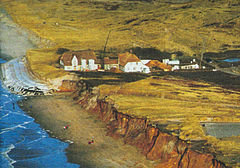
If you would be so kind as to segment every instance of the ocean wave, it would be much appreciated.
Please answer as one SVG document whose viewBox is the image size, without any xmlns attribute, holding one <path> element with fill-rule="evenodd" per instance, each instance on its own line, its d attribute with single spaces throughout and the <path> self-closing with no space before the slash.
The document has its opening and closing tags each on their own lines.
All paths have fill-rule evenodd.
<svg viewBox="0 0 240 168">
<path fill-rule="evenodd" d="M 30 123 L 34 121 L 27 121 L 29 122 L 25 122 L 22 124 L 17 125 L 12 127 L 4 128 L 1 130 L 3 132 L 0 132 L 0 134 L 6 133 L 6 132 L 14 130 L 17 128 L 21 128 L 26 129 L 26 127 L 24 126 L 22 126 Z"/>
<path fill-rule="evenodd" d="M 9 146 L 3 149 L 2 147 L 1 150 L 1 154 L 2 158 L 1 156 L 2 159 L 0 159 L 1 161 L 1 166 L 3 167 L 7 167 L 14 168 L 13 164 L 17 162 L 16 161 L 10 158 L 8 154 L 11 150 L 15 148 L 16 147 L 12 144 L 9 145 Z"/>
<path fill-rule="evenodd" d="M 8 116 L 10 114 L 8 113 L 0 117 L 0 120 L 3 118 Z"/>
</svg>

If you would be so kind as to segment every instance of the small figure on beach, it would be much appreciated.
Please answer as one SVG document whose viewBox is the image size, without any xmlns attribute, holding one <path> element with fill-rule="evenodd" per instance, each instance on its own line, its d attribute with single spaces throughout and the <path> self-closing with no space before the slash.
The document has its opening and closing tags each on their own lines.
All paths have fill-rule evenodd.
<svg viewBox="0 0 240 168">
<path fill-rule="evenodd" d="M 62 128 L 65 130 L 69 128 L 69 125 L 67 125 Z"/>
<path fill-rule="evenodd" d="M 89 142 L 88 140 L 88 144 L 93 144 L 94 142 L 94 138 L 93 136 Z"/>
</svg>

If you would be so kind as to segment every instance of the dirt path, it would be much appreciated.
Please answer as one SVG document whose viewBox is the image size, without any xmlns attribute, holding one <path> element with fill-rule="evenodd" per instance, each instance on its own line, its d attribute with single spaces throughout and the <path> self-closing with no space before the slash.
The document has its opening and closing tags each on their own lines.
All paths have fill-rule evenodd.
<svg viewBox="0 0 240 168">
<path fill-rule="evenodd" d="M 105 168 L 109 167 L 114 168 L 134 167 L 141 168 L 150 167 L 154 167 L 154 162 L 148 160 L 134 147 L 124 144 L 121 140 L 117 140 L 107 136 L 106 135 L 105 125 L 95 117 L 85 111 L 77 104 L 72 101 L 71 98 L 63 96 L 44 96 L 40 97 L 30 98 L 23 103 L 25 111 L 29 111 L 29 115 L 33 116 L 40 125 L 44 128 L 51 131 L 51 135 L 56 137 L 64 141 L 69 140 L 75 142 L 71 144 L 67 150 L 67 155 L 70 162 L 78 163 L 83 167 Z M 94 137 L 94 144 L 88 144 L 92 137 Z M 69 123 L 69 128 L 65 131 L 62 126 L 68 125 Z"/>
</svg>

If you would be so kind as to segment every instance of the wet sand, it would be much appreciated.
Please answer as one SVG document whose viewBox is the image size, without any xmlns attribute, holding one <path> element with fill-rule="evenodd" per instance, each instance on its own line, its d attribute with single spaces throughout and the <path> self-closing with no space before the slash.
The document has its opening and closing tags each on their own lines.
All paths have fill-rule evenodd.
<svg viewBox="0 0 240 168">
<path fill-rule="evenodd" d="M 156 162 L 148 160 L 146 158 L 137 148 L 123 143 L 122 139 L 113 139 L 112 137 L 106 136 L 106 127 L 104 123 L 97 119 L 97 117 L 90 114 L 73 101 L 70 95 L 60 94 L 53 96 L 49 96 L 29 97 L 18 104 L 31 116 L 46 130 L 50 130 L 49 133 L 52 137 L 55 137 L 63 141 L 74 141 L 69 146 L 66 151 L 69 162 L 80 164 L 83 168 L 105 168 L 109 167 L 114 168 L 134 167 L 138 168 L 153 167 Z M 88 144 L 92 137 L 94 137 L 94 144 Z M 63 127 L 69 124 L 69 128 L 64 131 Z"/>
</svg>

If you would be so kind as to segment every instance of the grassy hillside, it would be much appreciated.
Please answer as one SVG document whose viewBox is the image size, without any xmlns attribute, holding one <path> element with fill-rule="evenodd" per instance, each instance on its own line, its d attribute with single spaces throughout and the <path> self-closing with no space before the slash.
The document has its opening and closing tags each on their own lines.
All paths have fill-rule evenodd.
<svg viewBox="0 0 240 168">
<path fill-rule="evenodd" d="M 240 3 L 236 0 L 202 1 L 195 0 L 191 1 L 170 1 L 165 0 L 145 1 L 117 1 L 103 0 L 90 1 L 84 0 L 80 1 L 74 0 L 70 1 L 62 0 L 54 0 L 50 1 L 42 0 L 2 0 L 2 4 L 17 23 L 29 29 L 34 32 L 43 39 L 42 43 L 46 42 L 46 40 L 50 40 L 52 45 L 56 48 L 63 47 L 75 50 L 84 49 L 95 49 L 99 50 L 103 48 L 108 32 L 111 30 L 108 49 L 114 49 L 120 51 L 130 48 L 138 47 L 147 48 L 155 48 L 161 51 L 174 52 L 180 51 L 189 56 L 195 55 L 199 56 L 202 52 L 218 52 L 227 50 L 240 49 L 240 14 Z"/>
<path fill-rule="evenodd" d="M 145 47 L 153 47 L 160 50 L 175 51 L 181 51 L 190 54 L 196 53 L 199 48 L 206 48 L 205 51 L 220 51 L 225 44 L 229 48 L 236 48 L 240 45 L 239 34 L 240 25 L 239 24 L 239 4 L 232 6 L 228 6 L 226 1 L 210 2 L 192 2 L 180 4 L 169 3 L 162 1 L 145 2 L 135 1 L 72 1 L 70 2 L 62 0 L 47 1 L 39 0 L 28 1 L 24 0 L 6 1 L 8 10 L 16 22 L 36 32 L 40 37 L 49 39 L 61 47 L 102 49 L 107 35 L 108 31 L 112 30 L 109 43 L 109 47 L 124 49 L 136 46 Z"/>
</svg>

